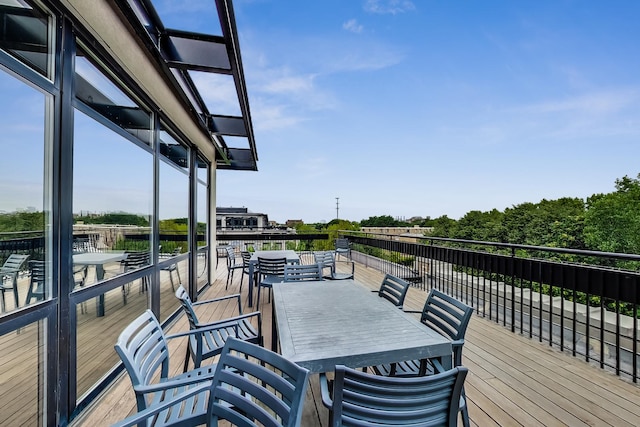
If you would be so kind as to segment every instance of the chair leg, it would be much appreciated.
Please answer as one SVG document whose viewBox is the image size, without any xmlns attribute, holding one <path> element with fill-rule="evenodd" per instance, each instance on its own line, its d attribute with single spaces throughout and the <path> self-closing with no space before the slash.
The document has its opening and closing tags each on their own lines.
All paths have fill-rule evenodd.
<svg viewBox="0 0 640 427">
<path fill-rule="evenodd" d="M 16 310 L 19 306 L 19 299 L 17 281 L 17 276 L 13 284 L 14 288 L 14 292 L 15 308 Z"/>
<path fill-rule="evenodd" d="M 463 426 L 464 427 L 470 427 L 470 423 L 469 419 L 467 399 L 463 388 L 461 396 L 461 399 L 464 399 L 464 405 L 460 410 L 462 418 Z"/>
<path fill-rule="evenodd" d="M 258 289 L 256 305 L 256 310 L 259 310 L 260 298 L 261 290 L 262 286 L 260 285 L 258 285 Z"/>
</svg>

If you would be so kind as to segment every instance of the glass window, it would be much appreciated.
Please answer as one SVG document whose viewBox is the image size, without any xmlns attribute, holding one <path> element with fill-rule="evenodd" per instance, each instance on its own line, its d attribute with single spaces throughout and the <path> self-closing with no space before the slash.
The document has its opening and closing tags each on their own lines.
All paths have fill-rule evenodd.
<svg viewBox="0 0 640 427">
<path fill-rule="evenodd" d="M 163 320 L 179 307 L 179 302 L 174 293 L 179 284 L 188 284 L 182 281 L 188 277 L 188 261 L 185 259 L 179 262 L 166 261 L 188 251 L 189 180 L 188 173 L 188 149 L 185 145 L 178 142 L 163 126 L 160 133 L 160 147 L 161 157 L 159 173 L 159 209 L 160 261 L 161 265 L 160 278 L 161 321 Z"/>
<path fill-rule="evenodd" d="M 197 183 L 197 240 L 198 251 L 197 262 L 197 279 L 198 289 L 200 289 L 209 283 L 209 274 L 207 261 L 209 254 L 208 231 L 208 206 L 207 185 L 200 182 Z"/>
<path fill-rule="evenodd" d="M 44 383 L 45 369 L 47 365 L 45 339 L 46 321 L 40 321 L 21 328 L 19 332 L 15 331 L 0 336 L 0 346 L 4 355 L 11 357 L 3 357 L 2 366 L 2 380 L 0 390 L 0 426 L 33 426 L 44 425 L 43 421 L 45 408 L 44 401 L 46 390 L 51 389 Z"/>
<path fill-rule="evenodd" d="M 47 77 L 52 78 L 51 46 L 53 46 L 52 39 L 52 18 L 43 11 L 29 5 L 25 1 L 9 0 L 0 0 L 0 48 L 6 51 L 10 54 Z"/>
<path fill-rule="evenodd" d="M 153 209 L 153 157 L 151 152 L 135 144 L 79 111 L 75 110 L 74 122 L 73 201 L 75 252 L 73 259 L 77 286 L 89 285 L 149 264 L 150 260 L 150 225 Z M 120 301 L 106 302 L 108 310 L 110 304 L 121 304 L 126 301 L 129 288 L 123 288 L 123 297 Z M 99 256 L 91 253 L 104 254 Z"/>
<path fill-rule="evenodd" d="M 151 114 L 142 108 L 120 89 L 104 74 L 86 58 L 80 49 L 75 64 L 76 77 L 75 86 L 75 96 L 85 104 L 104 117 L 123 129 L 135 136 L 141 141 L 150 145 L 151 141 Z"/>
<path fill-rule="evenodd" d="M 26 305 L 35 303 L 51 297 L 51 281 L 47 278 L 49 269 L 45 267 L 48 254 L 50 206 L 48 201 L 50 181 L 47 177 L 49 173 L 48 138 L 47 127 L 51 98 L 17 79 L 0 69 L 0 129 L 0 152 L 4 153 L 0 158 L 0 265 L 9 273 L 2 276 L 3 285 L 0 295 L 0 313 L 5 313 Z"/>
</svg>

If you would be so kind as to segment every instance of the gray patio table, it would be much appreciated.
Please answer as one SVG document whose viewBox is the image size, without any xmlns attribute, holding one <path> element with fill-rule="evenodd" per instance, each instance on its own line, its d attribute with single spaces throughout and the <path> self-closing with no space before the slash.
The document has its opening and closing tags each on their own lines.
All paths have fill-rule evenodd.
<svg viewBox="0 0 640 427">
<path fill-rule="evenodd" d="M 248 306 L 252 308 L 253 304 L 254 270 L 258 263 L 258 258 L 269 258 L 273 259 L 280 258 L 286 258 L 287 263 L 300 263 L 300 256 L 293 250 L 268 250 L 266 251 L 256 251 L 252 253 L 249 264 L 249 277 Z"/>
<path fill-rule="evenodd" d="M 425 358 L 440 358 L 445 369 L 452 369 L 452 342 L 421 323 L 414 317 L 397 308 L 362 285 L 352 280 L 297 283 L 278 283 L 273 285 L 273 296 L 272 349 L 276 352 L 278 339 L 280 344 L 280 353 L 288 359 L 308 369 L 313 373 L 332 372 L 338 363 L 354 368 L 359 368 L 400 361 Z"/>
<path fill-rule="evenodd" d="M 74 265 L 78 265 L 95 266 L 96 272 L 96 277 L 97 281 L 103 280 L 105 271 L 104 270 L 104 265 L 109 263 L 123 261 L 126 257 L 126 253 L 122 252 L 88 252 L 84 253 L 73 254 L 73 261 Z M 101 317 L 105 315 L 104 294 L 101 294 L 96 300 L 96 309 L 97 317 Z"/>
</svg>

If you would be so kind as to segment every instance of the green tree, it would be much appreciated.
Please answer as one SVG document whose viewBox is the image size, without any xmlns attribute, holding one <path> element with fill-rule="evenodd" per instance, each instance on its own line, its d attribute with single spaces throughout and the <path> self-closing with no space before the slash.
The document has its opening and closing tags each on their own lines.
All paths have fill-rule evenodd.
<svg viewBox="0 0 640 427">
<path fill-rule="evenodd" d="M 640 254 L 640 173 L 636 179 L 625 177 L 616 180 L 615 185 L 616 191 L 612 193 L 594 195 L 587 199 L 587 209 L 584 221 L 584 238 L 588 249 L 610 252 Z"/>
<path fill-rule="evenodd" d="M 433 225 L 434 229 L 431 235 L 436 237 L 451 238 L 456 233 L 457 221 L 448 217 L 447 215 L 443 215 L 433 220 Z"/>
<path fill-rule="evenodd" d="M 360 225 L 363 227 L 392 227 L 404 225 L 406 224 L 395 219 L 389 215 L 383 215 L 381 216 L 372 216 L 367 219 L 360 221 Z"/>
</svg>

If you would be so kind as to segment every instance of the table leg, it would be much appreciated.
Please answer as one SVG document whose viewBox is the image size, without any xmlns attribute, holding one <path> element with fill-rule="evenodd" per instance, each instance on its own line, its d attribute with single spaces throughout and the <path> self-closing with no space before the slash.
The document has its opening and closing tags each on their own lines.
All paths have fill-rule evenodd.
<svg viewBox="0 0 640 427">
<path fill-rule="evenodd" d="M 271 349 L 273 352 L 277 352 L 277 332 L 275 307 L 275 303 L 272 303 L 272 319 L 271 326 L 272 324 L 271 345 Z"/>
<path fill-rule="evenodd" d="M 251 307 L 253 306 L 253 298 L 254 276 L 254 263 L 250 262 L 249 261 L 249 265 L 248 292 L 248 306 Z"/>
<path fill-rule="evenodd" d="M 105 314 L 105 298 L 104 294 L 100 294 L 96 299 L 96 317 L 103 317 Z M 99 264 L 96 267 L 96 275 L 97 281 L 103 280 L 104 276 L 104 269 L 103 265 Z"/>
</svg>

